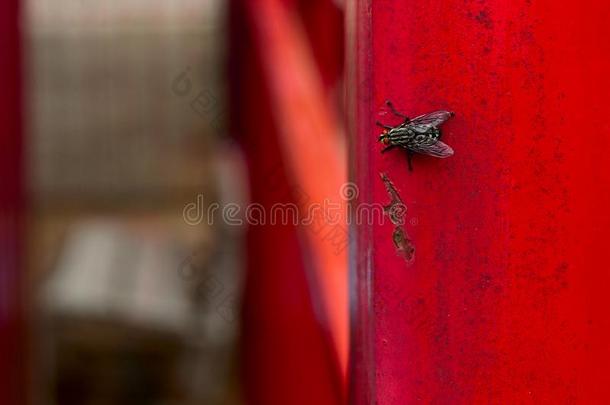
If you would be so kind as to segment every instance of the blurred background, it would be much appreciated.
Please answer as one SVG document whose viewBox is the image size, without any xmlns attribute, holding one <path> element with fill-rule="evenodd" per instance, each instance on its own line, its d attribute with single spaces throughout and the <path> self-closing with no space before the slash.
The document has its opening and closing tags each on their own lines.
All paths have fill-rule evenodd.
<svg viewBox="0 0 610 405">
<path fill-rule="evenodd" d="M 151 404 L 338 403 L 344 396 L 347 355 L 347 228 L 304 230 L 278 224 L 262 224 L 254 230 L 228 223 L 209 207 L 255 202 L 267 207 L 276 202 L 308 203 L 337 192 L 346 178 L 345 149 L 341 121 L 342 101 L 343 16 L 340 4 L 330 1 L 268 2 L 266 7 L 251 6 L 256 2 L 212 0 L 135 0 L 92 2 L 81 0 L 24 0 L 19 2 L 23 132 L 24 236 L 23 256 L 24 276 L 26 394 L 23 403 L 64 405 Z"/>
<path fill-rule="evenodd" d="M 235 147 L 226 143 L 226 98 L 225 94 L 226 2 L 214 0 L 90 2 L 79 0 L 29 0 L 22 2 L 22 19 L 26 129 L 27 192 L 30 206 L 27 222 L 27 262 L 31 299 L 32 401 L 41 404 L 239 404 L 236 343 L 239 329 L 239 301 L 243 268 L 243 229 L 203 221 L 184 221 L 183 210 L 192 201 L 200 211 L 211 201 L 240 201 L 245 191 L 244 176 Z"/>
</svg>

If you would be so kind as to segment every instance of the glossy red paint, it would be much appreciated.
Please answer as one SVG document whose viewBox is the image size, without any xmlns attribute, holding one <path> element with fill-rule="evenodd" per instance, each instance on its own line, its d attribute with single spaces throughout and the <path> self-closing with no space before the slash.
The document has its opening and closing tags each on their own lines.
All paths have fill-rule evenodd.
<svg viewBox="0 0 610 405">
<path fill-rule="evenodd" d="M 22 173 L 22 108 L 19 15 L 19 2 L 15 0 L 0 1 L 0 77 L 2 81 L 2 91 L 0 91 L 0 165 L 0 360 L 0 404 L 25 404 L 25 367 L 22 293 L 21 240 L 21 215 L 23 210 Z"/>
<path fill-rule="evenodd" d="M 546 0 L 486 1 L 445 0 L 369 1 L 353 1 L 347 24 L 358 35 L 347 59 L 358 66 L 350 77 L 357 134 L 353 161 L 354 177 L 362 189 L 371 188 L 362 200 L 387 203 L 391 201 L 378 174 L 387 172 L 408 208 L 405 227 L 415 246 L 415 261 L 410 265 L 395 252 L 391 223 L 358 229 L 357 269 L 359 309 L 354 367 L 353 403 L 402 404 L 408 403 L 599 404 L 610 401 L 610 323 L 608 293 L 610 278 L 607 249 L 610 227 L 610 121 L 610 75 L 610 3 L 604 0 L 566 2 Z M 444 160 L 416 155 L 413 172 L 408 172 L 405 155 L 399 150 L 380 155 L 375 119 L 395 123 L 393 116 L 384 114 L 384 99 L 389 99 L 411 116 L 437 109 L 452 109 L 457 115 L 444 126 L 444 141 L 455 149 L 455 156 Z"/>
</svg>

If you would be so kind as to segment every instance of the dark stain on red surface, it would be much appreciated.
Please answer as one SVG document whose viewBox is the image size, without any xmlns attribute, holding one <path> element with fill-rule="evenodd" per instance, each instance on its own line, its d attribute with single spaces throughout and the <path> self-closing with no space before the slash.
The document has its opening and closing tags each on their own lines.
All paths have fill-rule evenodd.
<svg viewBox="0 0 610 405">
<path fill-rule="evenodd" d="M 402 256 L 409 262 L 414 259 L 415 248 L 411 240 L 408 236 L 403 226 L 399 226 L 401 225 L 395 227 L 392 238 L 398 254 Z"/>
<path fill-rule="evenodd" d="M 410 263 L 414 260 L 415 248 L 403 225 L 407 208 L 397 191 L 394 185 L 385 173 L 380 174 L 382 180 L 391 199 L 390 204 L 384 206 L 384 212 L 395 226 L 394 230 L 392 234 L 392 239 L 397 253 Z"/>
<path fill-rule="evenodd" d="M 476 21 L 482 24 L 486 29 L 490 29 L 494 26 L 492 21 L 488 10 L 482 10 L 474 17 Z"/>
</svg>

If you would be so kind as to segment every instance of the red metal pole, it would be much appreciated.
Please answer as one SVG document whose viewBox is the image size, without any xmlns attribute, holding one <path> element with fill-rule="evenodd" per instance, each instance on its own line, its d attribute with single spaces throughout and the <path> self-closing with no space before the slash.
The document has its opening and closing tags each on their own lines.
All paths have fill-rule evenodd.
<svg viewBox="0 0 610 405">
<path fill-rule="evenodd" d="M 610 318 L 607 312 L 610 275 L 606 249 L 610 227 L 610 126 L 609 80 L 610 63 L 610 3 L 604 0 L 570 2 L 517 0 L 472 2 L 463 0 L 352 1 L 347 23 L 357 39 L 349 52 L 348 63 L 357 66 L 350 76 L 356 135 L 353 174 L 362 191 L 362 201 L 388 204 L 392 200 L 379 174 L 386 173 L 407 207 L 404 229 L 415 250 L 411 262 L 398 252 L 392 236 L 396 227 L 389 222 L 359 227 L 356 272 L 359 298 L 353 375 L 357 382 L 352 392 L 355 403 L 401 404 L 410 403 L 607 403 L 610 397 Z M 404 152 L 394 151 L 381 155 L 375 119 L 391 121 L 391 115 L 382 115 L 386 98 L 411 116 L 439 109 L 452 109 L 457 115 L 445 125 L 444 140 L 455 149 L 455 156 L 444 160 L 421 156 L 414 157 L 414 172 L 408 172 Z"/>
<path fill-rule="evenodd" d="M 231 25 L 233 29 L 231 60 L 233 132 L 241 143 L 247 158 L 251 188 L 251 200 L 268 213 L 278 204 L 297 204 L 302 215 L 312 205 L 327 199 L 346 205 L 339 197 L 340 186 L 346 181 L 345 158 L 337 128 L 340 123 L 328 89 L 336 76 L 338 61 L 315 57 L 330 54 L 327 43 L 325 47 L 316 42 L 315 26 L 307 33 L 307 21 L 316 21 L 320 15 L 303 11 L 327 1 L 312 3 L 299 8 L 292 2 L 269 0 L 259 1 L 233 1 Z M 244 303 L 243 339 L 245 394 L 248 404 L 339 404 L 344 398 L 344 384 L 348 346 L 347 257 L 347 228 L 339 229 L 319 223 L 303 226 L 265 222 L 257 225 L 250 224 L 248 235 L 248 273 Z"/>
<path fill-rule="evenodd" d="M 23 203 L 22 190 L 22 113 L 19 14 L 18 0 L 0 1 L 0 77 L 3 83 L 0 93 L 0 186 L 0 404 L 25 404 L 25 381 L 24 374 L 25 364 L 21 293 L 22 285 L 20 281 L 23 277 L 21 262 L 21 220 Z"/>
</svg>

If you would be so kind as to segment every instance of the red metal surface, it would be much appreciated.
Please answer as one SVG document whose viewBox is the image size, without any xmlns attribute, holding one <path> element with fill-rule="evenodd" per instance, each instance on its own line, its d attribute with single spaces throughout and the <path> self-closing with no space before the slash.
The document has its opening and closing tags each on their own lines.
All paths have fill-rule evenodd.
<svg viewBox="0 0 610 405">
<path fill-rule="evenodd" d="M 339 69 L 341 53 L 335 52 L 336 60 L 320 58 L 320 55 L 331 55 L 329 43 L 320 46 L 314 30 L 304 30 L 308 23 L 330 18 L 315 11 L 327 12 L 328 7 L 319 7 L 321 2 L 297 4 L 270 0 L 265 2 L 233 1 L 232 13 L 233 38 L 231 55 L 233 131 L 240 141 L 247 156 L 251 186 L 251 201 L 263 205 L 267 213 L 275 203 L 297 203 L 300 207 L 338 196 L 340 185 L 347 177 L 337 131 L 336 107 L 330 103 L 330 88 Z M 343 382 L 347 359 L 347 250 L 336 251 L 336 241 L 327 237 L 326 230 L 312 232 L 312 228 L 268 224 L 250 226 L 248 233 L 248 274 L 244 304 L 243 342 L 245 394 L 248 404 L 338 404 L 344 399 Z"/>
<path fill-rule="evenodd" d="M 25 359 L 24 353 L 21 293 L 20 251 L 21 247 L 21 216 L 23 203 L 22 192 L 22 161 L 21 88 L 20 40 L 18 16 L 18 0 L 0 1 L 0 76 L 3 85 L 0 94 L 0 168 L 0 391 L 0 404 L 24 404 L 25 381 L 24 377 Z"/>
<path fill-rule="evenodd" d="M 355 403 L 402 404 L 408 403 L 599 404 L 610 402 L 610 333 L 608 293 L 610 274 L 606 249 L 610 227 L 610 169 L 607 157 L 610 151 L 610 103 L 606 102 L 610 89 L 610 3 L 604 0 L 570 2 L 519 0 L 515 1 L 415 0 L 357 2 L 349 23 L 359 36 L 350 60 L 359 67 L 351 79 L 357 119 L 355 177 L 362 189 L 373 188 L 362 198 L 387 204 L 390 200 L 378 173 L 387 172 L 408 208 L 405 227 L 415 247 L 415 261 L 410 265 L 395 252 L 391 224 L 375 225 L 368 237 L 366 227 L 359 228 L 359 324 L 355 329 L 362 345 L 355 358 L 354 377 L 363 383 L 354 388 Z M 381 156 L 374 120 L 392 121 L 391 115 L 378 115 L 386 98 L 411 116 L 443 108 L 454 110 L 457 116 L 445 125 L 444 140 L 455 149 L 455 156 L 445 160 L 415 156 L 413 173 L 408 172 L 404 154 L 396 150 Z"/>
<path fill-rule="evenodd" d="M 309 258 L 313 279 L 311 284 L 322 309 L 341 368 L 346 370 L 348 339 L 347 255 L 346 201 L 341 198 L 340 192 L 347 179 L 344 145 L 340 138 L 339 121 L 334 105 L 328 102 L 322 84 L 321 75 L 317 71 L 313 54 L 300 27 L 301 21 L 278 1 L 259 2 L 251 9 L 256 36 L 259 42 L 266 75 L 272 97 L 272 108 L 275 120 L 278 124 L 278 134 L 280 141 L 280 153 L 285 158 L 287 175 L 297 193 L 307 195 L 302 201 L 297 201 L 303 214 L 316 203 L 320 208 L 326 203 L 338 206 L 337 216 L 343 219 L 342 223 L 332 224 L 323 217 L 324 213 L 316 213 L 320 222 L 304 226 L 300 229 L 306 236 L 310 251 Z"/>
</svg>

